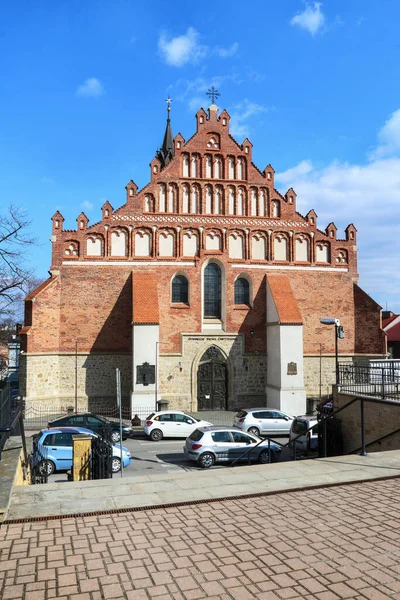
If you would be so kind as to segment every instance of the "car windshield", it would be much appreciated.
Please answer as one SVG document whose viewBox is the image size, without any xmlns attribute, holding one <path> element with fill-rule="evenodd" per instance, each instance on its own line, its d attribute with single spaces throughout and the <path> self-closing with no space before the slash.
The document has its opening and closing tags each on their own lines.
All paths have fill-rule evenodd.
<svg viewBox="0 0 400 600">
<path fill-rule="evenodd" d="M 146 419 L 146 420 L 150 420 L 154 415 L 155 413 L 154 412 L 150 414 Z"/>
</svg>

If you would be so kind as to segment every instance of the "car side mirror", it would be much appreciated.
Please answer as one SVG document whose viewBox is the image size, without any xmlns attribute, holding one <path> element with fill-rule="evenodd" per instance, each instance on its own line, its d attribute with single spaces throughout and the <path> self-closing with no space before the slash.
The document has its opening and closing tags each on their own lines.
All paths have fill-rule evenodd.
<svg viewBox="0 0 400 600">
<path fill-rule="evenodd" d="M 187 420 L 188 425 L 189 424 L 193 424 L 193 421 L 191 420 Z"/>
</svg>

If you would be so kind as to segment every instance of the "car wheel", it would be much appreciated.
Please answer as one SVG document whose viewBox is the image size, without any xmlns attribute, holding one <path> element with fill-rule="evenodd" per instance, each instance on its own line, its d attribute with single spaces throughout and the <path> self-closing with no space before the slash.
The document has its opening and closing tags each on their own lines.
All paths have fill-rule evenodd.
<svg viewBox="0 0 400 600">
<path fill-rule="evenodd" d="M 258 437 L 260 436 L 260 432 L 258 428 L 256 427 L 251 427 L 248 429 L 248 433 L 254 435 Z"/>
<path fill-rule="evenodd" d="M 262 464 L 269 464 L 270 460 L 269 459 L 269 454 L 268 450 L 264 450 L 260 453 L 259 458 L 259 462 Z M 271 463 L 273 460 L 273 453 L 271 450 Z"/>
<path fill-rule="evenodd" d="M 198 462 L 202 468 L 209 468 L 213 465 L 215 460 L 213 454 L 206 452 L 199 457 Z"/>
<path fill-rule="evenodd" d="M 111 434 L 111 439 L 113 443 L 118 443 L 120 440 L 120 433 L 117 431 L 113 431 Z"/>
<path fill-rule="evenodd" d="M 152 441 L 159 441 L 163 438 L 163 434 L 161 430 L 157 429 L 151 430 L 150 437 Z"/>
<path fill-rule="evenodd" d="M 43 460 L 45 461 L 41 461 L 39 467 L 41 475 L 45 475 L 49 476 L 53 474 L 55 471 L 55 466 L 53 462 L 49 460 Z"/>
<path fill-rule="evenodd" d="M 121 468 L 121 462 L 120 458 L 116 457 L 113 457 L 112 460 L 112 472 L 115 473 L 119 472 Z"/>
</svg>

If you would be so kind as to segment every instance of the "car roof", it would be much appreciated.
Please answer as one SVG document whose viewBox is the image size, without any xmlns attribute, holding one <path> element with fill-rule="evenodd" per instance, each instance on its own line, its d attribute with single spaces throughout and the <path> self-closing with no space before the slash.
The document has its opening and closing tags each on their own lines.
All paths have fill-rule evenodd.
<svg viewBox="0 0 400 600">
<path fill-rule="evenodd" d="M 298 415 L 300 416 L 296 416 L 295 419 L 312 420 L 316 420 L 318 419 L 316 415 Z"/>
<path fill-rule="evenodd" d="M 199 430 L 203 432 L 210 431 L 231 431 L 235 432 L 242 433 L 241 430 L 236 427 L 232 426 L 219 426 L 214 425 L 210 426 L 202 426 L 197 428 L 197 430 Z"/>
<path fill-rule="evenodd" d="M 95 433 L 94 432 L 86 428 L 80 427 L 69 427 L 65 426 L 65 427 L 52 428 L 48 428 L 41 430 L 39 435 L 41 435 L 47 433 L 81 433 L 93 435 Z"/>
<path fill-rule="evenodd" d="M 73 413 L 64 414 L 54 418 L 53 421 L 63 418 L 79 416 L 94 416 L 103 419 L 105 419 L 105 417 L 97 415 L 97 414 L 89 412 L 81 412 L 77 413 L 73 412 Z"/>
<path fill-rule="evenodd" d="M 264 406 L 265 407 L 247 408 L 243 408 L 242 410 L 241 408 L 239 412 L 244 411 L 249 412 L 260 411 L 260 410 L 267 411 L 265 410 L 272 411 L 276 411 L 280 412 L 284 414 L 289 414 L 280 409 L 272 407 L 268 407 Z"/>
<path fill-rule="evenodd" d="M 165 410 L 161 411 L 155 411 L 151 414 L 157 415 L 162 414 L 187 414 L 182 411 L 178 410 Z"/>
</svg>

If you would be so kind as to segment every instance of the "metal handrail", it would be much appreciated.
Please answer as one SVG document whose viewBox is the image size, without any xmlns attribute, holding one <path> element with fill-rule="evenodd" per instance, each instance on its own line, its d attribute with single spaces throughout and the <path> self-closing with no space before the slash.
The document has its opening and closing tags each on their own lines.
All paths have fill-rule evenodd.
<svg viewBox="0 0 400 600">
<path fill-rule="evenodd" d="M 233 465 L 244 457 L 248 455 L 248 462 L 250 465 L 250 453 L 261 444 L 265 442 L 267 439 L 268 443 L 268 448 L 269 462 L 271 462 L 271 450 L 270 446 L 271 442 L 275 443 L 280 446 L 285 447 L 285 444 L 281 444 L 281 443 L 275 440 L 268 437 L 264 437 L 266 438 L 260 439 L 260 441 L 254 446 L 253 446 L 237 458 L 231 463 L 231 466 L 235 466 Z"/>
<path fill-rule="evenodd" d="M 377 439 L 372 441 L 365 444 L 366 447 L 371 445 L 375 443 L 378 443 L 390 437 L 395 434 L 400 432 L 400 428 L 397 429 Z M 357 448 L 348 453 L 351 454 L 358 452 L 363 448 L 361 446 Z"/>
</svg>

